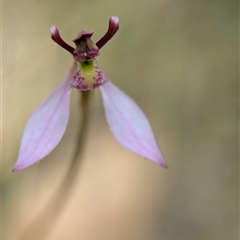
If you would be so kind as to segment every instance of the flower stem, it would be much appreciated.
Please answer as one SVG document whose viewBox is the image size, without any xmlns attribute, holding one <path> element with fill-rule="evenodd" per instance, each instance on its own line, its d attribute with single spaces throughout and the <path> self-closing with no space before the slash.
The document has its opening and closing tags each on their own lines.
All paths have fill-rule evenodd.
<svg viewBox="0 0 240 240">
<path fill-rule="evenodd" d="M 81 102 L 82 120 L 81 124 L 77 138 L 77 146 L 75 150 L 74 156 L 71 163 L 67 173 L 63 181 L 59 187 L 56 193 L 45 208 L 40 214 L 30 225 L 23 233 L 20 237 L 16 239 L 23 240 L 41 240 L 45 239 L 50 232 L 52 228 L 54 223 L 66 204 L 70 194 L 73 187 L 74 181 L 77 175 L 81 161 L 80 162 L 81 154 L 83 153 L 88 125 L 89 113 L 89 106 L 91 91 L 81 91 Z"/>
</svg>

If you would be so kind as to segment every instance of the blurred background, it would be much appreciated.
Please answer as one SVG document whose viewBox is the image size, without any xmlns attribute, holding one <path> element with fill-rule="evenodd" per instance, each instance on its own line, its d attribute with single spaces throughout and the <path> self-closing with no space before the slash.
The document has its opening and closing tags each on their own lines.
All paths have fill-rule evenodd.
<svg viewBox="0 0 240 240">
<path fill-rule="evenodd" d="M 18 240 L 24 231 L 34 231 L 35 238 L 24 239 L 93 240 L 235 240 L 239 238 L 238 206 L 239 202 L 238 123 L 238 1 L 204 0 L 200 1 L 180 0 L 96 1 L 38 0 L 9 1 L 3 0 L 2 5 L 3 48 L 2 53 L 3 62 L 2 95 L 2 162 L 3 240 Z M 91 103 L 91 117 L 85 147 L 81 157 L 81 164 L 73 186 L 56 219 L 49 223 L 50 230 L 43 238 L 44 227 L 35 230 L 31 227 L 34 219 L 38 218 L 54 195 L 64 178 L 76 147 L 76 138 L 80 123 L 79 100 L 79 91 L 73 90 L 70 121 L 66 132 L 61 142 L 53 152 L 43 160 L 28 169 L 15 173 L 11 172 L 17 158 L 21 138 L 26 121 L 32 112 L 55 87 L 61 82 L 68 72 L 73 61 L 72 57 L 51 40 L 49 29 L 51 25 L 57 26 L 64 40 L 73 46 L 71 42 L 81 29 L 94 30 L 93 41 L 99 40 L 108 28 L 108 20 L 113 14 L 120 18 L 120 31 L 101 51 L 98 61 L 99 66 L 109 78 L 136 101 L 148 117 L 155 133 L 163 155 L 169 166 L 168 171 L 129 152 L 119 145 L 110 133 L 104 115 L 101 96 L 98 90 L 94 91 L 94 96 Z"/>
</svg>

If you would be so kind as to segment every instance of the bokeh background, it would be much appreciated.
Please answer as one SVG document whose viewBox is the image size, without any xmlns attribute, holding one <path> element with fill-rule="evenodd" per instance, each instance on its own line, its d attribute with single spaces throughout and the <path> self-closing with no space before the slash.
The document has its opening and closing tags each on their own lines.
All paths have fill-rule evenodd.
<svg viewBox="0 0 240 240">
<path fill-rule="evenodd" d="M 74 152 L 80 122 L 79 109 L 79 93 L 75 90 L 72 96 L 71 118 L 66 133 L 58 147 L 47 157 L 37 164 L 23 171 L 16 173 L 11 172 L 17 156 L 22 133 L 26 122 L 31 113 L 40 103 L 65 77 L 73 61 L 70 55 L 53 42 L 50 38 L 49 26 L 54 25 L 59 28 L 62 36 L 69 44 L 81 29 L 95 30 L 93 40 L 97 41 L 106 31 L 109 17 L 116 14 L 120 19 L 120 31 L 101 51 L 98 61 L 100 67 L 113 81 L 117 85 L 134 99 L 147 115 L 155 133 L 162 152 L 169 166 L 168 170 L 161 168 L 155 164 L 131 153 L 121 147 L 111 134 L 105 120 L 100 92 L 96 89 L 91 105 L 91 118 L 85 147 L 82 155 L 80 168 L 72 190 L 68 195 L 56 220 L 49 224 L 50 230 L 42 239 L 77 240 L 237 240 L 239 236 L 239 205 L 238 120 L 238 0 L 204 0 L 200 1 L 180 0 L 161 0 L 117 1 L 103 0 L 99 1 L 73 0 L 21 0 L 2 0 L 2 38 L 3 44 L 2 53 L 2 162 L 3 240 L 19 240 L 23 231 L 33 231 L 31 223 L 41 214 L 63 180 Z M 45 230 L 39 227 L 33 239 L 38 239 Z"/>
</svg>

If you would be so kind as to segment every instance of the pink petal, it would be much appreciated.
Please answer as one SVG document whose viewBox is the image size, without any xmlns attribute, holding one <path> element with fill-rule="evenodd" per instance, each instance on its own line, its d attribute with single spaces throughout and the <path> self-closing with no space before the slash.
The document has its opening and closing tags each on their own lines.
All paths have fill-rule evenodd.
<svg viewBox="0 0 240 240">
<path fill-rule="evenodd" d="M 116 139 L 125 147 L 131 151 L 144 157 L 164 167 L 168 167 L 167 166 L 161 154 L 153 133 L 149 123 L 146 117 L 140 108 L 136 104 L 132 99 L 110 82 L 108 82 L 100 87 L 102 93 L 104 106 L 106 115 L 107 121 L 112 132 Z"/>
<path fill-rule="evenodd" d="M 29 119 L 26 125 L 21 142 L 20 150 L 18 159 L 13 169 L 13 172 L 19 171 L 33 164 L 43 158 L 51 152 L 57 145 L 60 141 L 66 129 L 69 118 L 70 102 L 70 98 L 71 90 L 69 90 L 70 79 L 75 71 L 75 67 L 73 67 L 69 74 L 59 87 L 57 87 L 33 113 Z"/>
</svg>

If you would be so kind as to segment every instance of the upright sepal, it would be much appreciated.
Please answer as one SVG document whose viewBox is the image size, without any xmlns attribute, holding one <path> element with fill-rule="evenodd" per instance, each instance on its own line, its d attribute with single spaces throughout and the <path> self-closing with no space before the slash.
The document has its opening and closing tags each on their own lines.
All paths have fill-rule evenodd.
<svg viewBox="0 0 240 240">
<path fill-rule="evenodd" d="M 73 67 L 69 74 L 59 87 L 57 87 L 33 113 L 29 119 L 26 125 L 21 142 L 18 160 L 17 161 L 13 169 L 14 172 L 21 170 L 33 164 L 43 158 L 51 152 L 56 146 L 60 141 L 66 129 L 69 118 L 70 102 L 70 98 L 71 90 L 69 90 L 70 79 L 71 79 L 75 70 L 75 67 Z"/>
<path fill-rule="evenodd" d="M 149 123 L 145 115 L 133 100 L 123 92 L 110 82 L 108 82 L 100 87 L 102 95 L 107 121 L 112 132 L 116 139 L 125 147 L 131 151 L 144 157 L 164 167 L 168 167 L 164 160 L 161 154 L 153 133 Z"/>
</svg>

